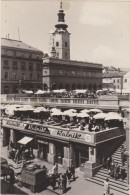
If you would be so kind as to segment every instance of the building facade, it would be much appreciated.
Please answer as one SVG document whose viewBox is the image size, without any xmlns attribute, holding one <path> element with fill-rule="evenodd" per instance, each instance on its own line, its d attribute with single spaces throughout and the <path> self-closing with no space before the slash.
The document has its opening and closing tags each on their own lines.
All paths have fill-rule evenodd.
<svg viewBox="0 0 130 195">
<path fill-rule="evenodd" d="M 1 92 L 6 94 L 11 93 L 16 93 L 21 89 L 33 90 L 42 88 L 42 64 L 43 52 L 32 47 L 21 41 L 14 40 L 6 38 L 2 38 L 1 43 Z"/>
<path fill-rule="evenodd" d="M 51 52 L 51 57 L 43 59 L 43 83 L 44 89 L 63 89 L 63 88 L 67 90 L 80 89 L 93 89 L 95 90 L 101 88 L 102 80 L 102 66 L 101 64 L 97 64 L 79 61 L 76 61 L 70 60 L 70 34 L 67 30 L 68 26 L 65 22 L 65 16 L 64 11 L 62 7 L 62 3 L 61 2 L 60 9 L 58 15 L 58 22 L 55 26 L 56 30 L 52 33 L 51 38 L 51 49 L 50 54 Z"/>
<path fill-rule="evenodd" d="M 107 71 L 103 73 L 102 78 L 102 82 L 104 86 L 106 83 L 113 83 L 113 87 L 114 89 L 118 89 L 122 90 L 123 88 L 123 78 L 126 73 L 127 72 L 114 70 L 112 71 Z"/>
</svg>

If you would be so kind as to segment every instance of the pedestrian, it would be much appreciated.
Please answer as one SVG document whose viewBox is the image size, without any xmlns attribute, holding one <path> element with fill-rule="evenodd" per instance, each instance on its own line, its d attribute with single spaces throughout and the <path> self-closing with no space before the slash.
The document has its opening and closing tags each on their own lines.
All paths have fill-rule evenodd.
<svg viewBox="0 0 130 195">
<path fill-rule="evenodd" d="M 107 177 L 106 180 L 104 182 L 104 195 L 110 195 L 110 188 L 109 179 Z"/>
<path fill-rule="evenodd" d="M 58 164 L 57 163 L 53 166 L 52 171 L 52 172 L 57 178 L 58 174 Z"/>
<path fill-rule="evenodd" d="M 103 156 L 102 161 L 102 165 L 103 169 L 105 169 L 107 165 L 107 160 L 105 156 Z"/>
<path fill-rule="evenodd" d="M 62 193 L 65 193 L 66 189 L 66 183 L 67 183 L 66 179 L 66 175 L 64 174 L 63 173 L 61 181 L 62 189 Z"/>
<path fill-rule="evenodd" d="M 68 178 L 68 182 L 70 185 L 71 174 L 71 170 L 69 166 L 66 172 L 67 178 Z"/>
<path fill-rule="evenodd" d="M 114 169 L 114 177 L 116 181 L 119 177 L 120 168 L 117 162 L 116 163 Z"/>
<path fill-rule="evenodd" d="M 110 170 L 111 163 L 112 161 L 112 157 L 110 155 L 107 159 L 107 169 Z"/>
<path fill-rule="evenodd" d="M 57 180 L 58 186 L 58 190 L 61 190 L 62 188 L 61 178 L 59 174 L 59 176 Z"/>
<path fill-rule="evenodd" d="M 126 172 L 125 165 L 124 163 L 120 169 L 121 169 L 121 176 L 122 182 L 125 178 L 126 176 Z"/>
<path fill-rule="evenodd" d="M 71 166 L 71 173 L 73 177 L 73 180 L 75 180 L 75 168 L 73 164 Z"/>
<path fill-rule="evenodd" d="M 110 167 L 110 176 L 113 177 L 114 177 L 114 175 L 115 163 L 113 159 Z"/>
<path fill-rule="evenodd" d="M 9 168 L 9 187 L 7 192 L 8 192 L 13 194 L 14 192 L 14 185 L 15 181 L 14 170 L 11 168 Z"/>
<path fill-rule="evenodd" d="M 56 182 L 56 178 L 54 174 L 51 175 L 50 183 L 53 189 L 54 190 L 55 190 Z"/>
<path fill-rule="evenodd" d="M 122 166 L 124 164 L 125 160 L 125 149 L 123 145 L 122 144 L 121 150 L 121 154 Z"/>
</svg>

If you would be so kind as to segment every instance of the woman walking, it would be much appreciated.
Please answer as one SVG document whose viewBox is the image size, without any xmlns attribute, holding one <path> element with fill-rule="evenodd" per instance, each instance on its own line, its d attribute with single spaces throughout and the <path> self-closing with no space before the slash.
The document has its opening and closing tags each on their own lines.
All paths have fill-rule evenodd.
<svg viewBox="0 0 130 195">
<path fill-rule="evenodd" d="M 106 180 L 104 182 L 104 195 L 110 195 L 110 190 L 109 179 L 107 177 Z"/>
</svg>

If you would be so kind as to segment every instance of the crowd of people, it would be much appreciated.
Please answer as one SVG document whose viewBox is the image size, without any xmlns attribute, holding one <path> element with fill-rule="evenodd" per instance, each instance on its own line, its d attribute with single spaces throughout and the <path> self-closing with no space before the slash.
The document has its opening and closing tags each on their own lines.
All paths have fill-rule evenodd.
<svg viewBox="0 0 130 195">
<path fill-rule="evenodd" d="M 103 158 L 102 162 L 103 168 L 107 168 L 108 170 L 108 172 L 110 176 L 111 177 L 116 180 L 120 178 L 122 179 L 122 181 L 125 179 L 126 175 L 126 170 L 125 165 L 126 157 L 125 153 L 126 149 L 123 145 L 121 148 L 121 160 L 122 162 L 121 167 L 118 162 L 117 162 L 110 156 L 107 157 L 103 156 Z"/>
<path fill-rule="evenodd" d="M 69 167 L 67 169 L 65 173 L 60 174 L 58 171 L 58 164 L 56 163 L 52 169 L 51 173 L 52 175 L 51 174 L 50 185 L 51 185 L 53 190 L 57 189 L 57 187 L 59 191 L 62 191 L 62 193 L 65 193 L 67 188 L 67 182 L 70 186 L 71 181 L 75 181 L 75 168 L 73 164 Z"/>
</svg>

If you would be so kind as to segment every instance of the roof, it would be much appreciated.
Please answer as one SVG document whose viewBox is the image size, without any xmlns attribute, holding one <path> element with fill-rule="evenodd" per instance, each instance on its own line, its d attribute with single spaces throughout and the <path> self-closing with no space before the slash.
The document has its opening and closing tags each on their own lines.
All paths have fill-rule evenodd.
<svg viewBox="0 0 130 195">
<path fill-rule="evenodd" d="M 52 66 L 57 65 L 59 64 L 61 67 L 61 65 L 76 66 L 82 67 L 95 68 L 102 69 L 102 64 L 88 62 L 78 61 L 63 59 L 48 57 L 49 58 L 44 58 L 43 61 L 43 65 L 47 65 L 47 64 L 51 63 L 54 65 Z"/>
<path fill-rule="evenodd" d="M 109 72 L 107 72 L 103 73 L 102 77 L 105 78 L 110 78 L 121 77 L 125 75 L 127 73 L 125 72 L 111 71 Z"/>
<path fill-rule="evenodd" d="M 26 50 L 38 52 L 42 52 L 43 54 L 43 52 L 25 43 L 21 41 L 17 40 L 9 39 L 5 38 L 1 38 L 1 46 L 6 47 L 14 48 Z"/>
</svg>

